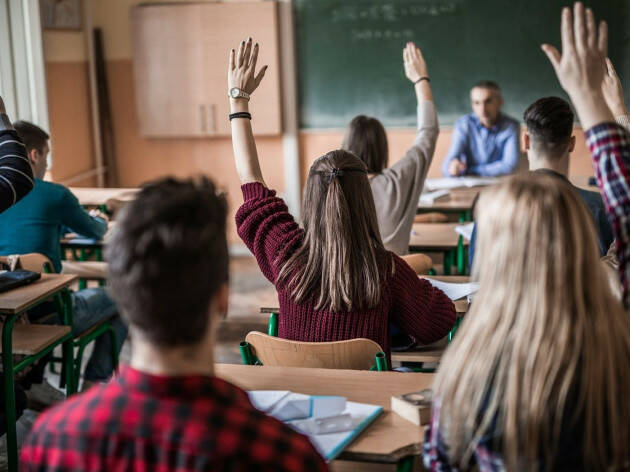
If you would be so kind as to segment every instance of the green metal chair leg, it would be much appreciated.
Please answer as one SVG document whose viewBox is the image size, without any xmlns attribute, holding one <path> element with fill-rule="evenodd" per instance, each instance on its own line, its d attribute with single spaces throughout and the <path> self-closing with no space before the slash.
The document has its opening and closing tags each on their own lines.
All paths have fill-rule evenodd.
<svg viewBox="0 0 630 472">
<path fill-rule="evenodd" d="M 465 275 L 465 253 L 464 249 L 463 236 L 460 235 L 458 240 L 457 251 L 457 269 L 458 275 Z"/>
<path fill-rule="evenodd" d="M 443 265 L 443 269 L 444 275 L 450 275 L 451 273 L 452 259 L 452 252 L 453 251 L 449 250 L 444 252 Z"/>
<path fill-rule="evenodd" d="M 396 471 L 399 472 L 413 472 L 414 458 L 413 456 L 409 456 L 400 460 L 397 465 Z"/>
<path fill-rule="evenodd" d="M 239 344 L 239 348 L 243 364 L 246 365 L 254 365 L 253 357 L 249 343 L 245 341 L 244 341 Z"/>
<path fill-rule="evenodd" d="M 435 269 L 433 268 L 432 267 L 429 271 L 429 275 L 432 276 L 438 275 L 437 274 L 437 273 Z"/>
<path fill-rule="evenodd" d="M 375 354 L 376 365 L 377 371 L 388 371 L 389 369 L 386 357 L 384 352 L 379 352 Z"/>
<path fill-rule="evenodd" d="M 6 437 L 8 468 L 9 472 L 14 472 L 18 470 L 17 456 L 16 415 L 14 375 L 12 348 L 12 333 L 15 317 L 10 315 L 5 321 L 2 331 L 2 349 L 3 376 L 5 404 Z"/>
<path fill-rule="evenodd" d="M 278 313 L 271 313 L 270 316 L 268 324 L 268 335 L 270 336 L 277 337 L 278 335 Z"/>
</svg>

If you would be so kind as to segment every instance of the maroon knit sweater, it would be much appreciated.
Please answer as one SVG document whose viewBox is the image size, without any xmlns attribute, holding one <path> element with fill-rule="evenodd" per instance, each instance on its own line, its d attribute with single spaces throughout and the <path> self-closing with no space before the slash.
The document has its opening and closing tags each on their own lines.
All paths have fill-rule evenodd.
<svg viewBox="0 0 630 472">
<path fill-rule="evenodd" d="M 370 338 L 382 347 L 389 360 L 390 356 L 390 337 L 389 320 L 393 321 L 403 331 L 419 343 L 431 343 L 445 337 L 454 324 L 456 313 L 454 304 L 443 292 L 421 278 L 399 257 L 392 253 L 388 253 L 394 258 L 394 270 L 385 272 L 382 300 L 379 305 L 367 310 L 332 313 L 328 311 L 315 309 L 315 301 L 295 304 L 290 293 L 280 286 L 276 286 L 280 307 L 278 335 L 286 339 L 309 342 L 337 341 L 358 338 Z M 295 222 L 283 200 L 275 196 L 275 192 L 258 183 L 249 183 L 242 186 L 244 202 L 236 214 L 237 232 L 255 256 L 263 274 L 274 284 L 283 264 L 301 244 L 305 231 Z"/>
</svg>

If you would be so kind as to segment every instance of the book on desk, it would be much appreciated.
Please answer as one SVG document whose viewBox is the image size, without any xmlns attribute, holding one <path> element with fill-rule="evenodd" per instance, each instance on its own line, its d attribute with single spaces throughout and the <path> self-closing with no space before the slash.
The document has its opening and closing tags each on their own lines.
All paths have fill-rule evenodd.
<svg viewBox="0 0 630 472">
<path fill-rule="evenodd" d="M 332 396 L 314 396 L 295 393 L 288 391 L 249 391 L 248 395 L 253 405 L 260 410 L 284 422 L 301 433 L 307 435 L 313 444 L 326 461 L 332 461 L 383 412 L 382 406 L 346 401 L 346 397 Z"/>
</svg>

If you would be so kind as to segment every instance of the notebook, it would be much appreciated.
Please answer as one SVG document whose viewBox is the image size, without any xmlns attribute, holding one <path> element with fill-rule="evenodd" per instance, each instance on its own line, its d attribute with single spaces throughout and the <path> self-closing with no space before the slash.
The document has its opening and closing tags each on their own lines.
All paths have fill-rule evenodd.
<svg viewBox="0 0 630 472">
<path fill-rule="evenodd" d="M 334 396 L 313 396 L 285 391 L 249 391 L 248 395 L 253 405 L 271 416 L 276 417 L 301 433 L 307 435 L 320 454 L 328 461 L 332 461 L 383 412 L 382 406 L 347 401 L 344 397 Z"/>
</svg>

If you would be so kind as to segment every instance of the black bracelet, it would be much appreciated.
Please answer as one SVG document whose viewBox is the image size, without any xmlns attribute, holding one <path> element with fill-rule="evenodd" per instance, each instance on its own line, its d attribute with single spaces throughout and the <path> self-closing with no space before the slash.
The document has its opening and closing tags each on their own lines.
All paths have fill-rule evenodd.
<svg viewBox="0 0 630 472">
<path fill-rule="evenodd" d="M 421 77 L 413 83 L 415 84 L 413 85 L 417 84 L 422 81 L 425 80 L 428 82 L 430 82 L 430 78 L 426 76 L 422 76 L 424 77 Z"/>
<path fill-rule="evenodd" d="M 250 120 L 253 118 L 249 112 L 237 112 L 235 113 L 229 114 L 229 120 L 232 121 L 232 119 L 237 118 L 247 118 Z"/>
</svg>

